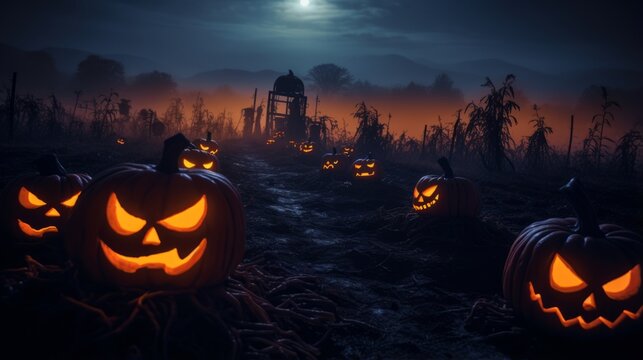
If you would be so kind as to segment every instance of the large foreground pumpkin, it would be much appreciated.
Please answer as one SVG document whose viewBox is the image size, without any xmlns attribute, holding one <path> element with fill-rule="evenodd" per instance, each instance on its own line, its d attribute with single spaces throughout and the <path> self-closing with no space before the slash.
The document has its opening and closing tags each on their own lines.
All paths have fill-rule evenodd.
<svg viewBox="0 0 643 360">
<path fill-rule="evenodd" d="M 641 287 L 641 267 L 643 263 L 643 240 L 640 236 L 617 225 L 607 224 L 599 225 L 578 180 L 572 179 L 562 190 L 568 197 L 577 214 L 577 218 L 553 218 L 533 223 L 522 231 L 512 246 L 505 264 L 503 283 L 504 295 L 526 322 L 549 333 L 580 338 L 602 337 L 628 332 L 641 327 L 641 318 L 643 311 L 643 294 Z"/>
<path fill-rule="evenodd" d="M 245 228 L 243 207 L 236 189 L 223 175 L 206 170 L 180 170 L 177 166 L 179 156 L 190 143 L 181 133 L 165 141 L 163 157 L 159 166 L 127 163 L 119 165 L 99 174 L 79 199 L 77 209 L 71 219 L 65 238 L 69 255 L 93 280 L 120 286 L 144 288 L 185 288 L 223 282 L 242 259 L 244 251 Z"/>
</svg>

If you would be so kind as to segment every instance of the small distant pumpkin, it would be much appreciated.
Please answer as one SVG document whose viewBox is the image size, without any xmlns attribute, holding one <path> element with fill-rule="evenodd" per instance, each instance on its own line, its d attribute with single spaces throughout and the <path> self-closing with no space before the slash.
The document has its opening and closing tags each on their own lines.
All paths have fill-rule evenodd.
<svg viewBox="0 0 643 360">
<path fill-rule="evenodd" d="M 480 212 L 481 203 L 479 190 L 475 183 L 465 178 L 455 176 L 447 158 L 441 157 L 438 162 L 444 172 L 444 175 L 427 175 L 421 178 L 416 184 L 413 189 L 412 200 L 412 205 L 415 212 L 426 215 L 450 217 L 477 217 Z"/>
<path fill-rule="evenodd" d="M 218 154 L 220 149 L 219 145 L 216 141 L 212 139 L 212 133 L 208 131 L 205 139 L 201 138 L 199 139 L 195 139 L 193 142 L 197 149 L 208 152 L 211 154 L 216 155 Z"/>
<path fill-rule="evenodd" d="M 609 224 L 598 224 L 595 214 L 579 180 L 573 179 L 560 189 L 567 197 L 576 214 L 577 218 L 551 218 L 533 223 L 524 229 L 513 244 L 505 263 L 503 279 L 503 291 L 505 297 L 519 315 L 530 325 L 541 329 L 548 333 L 582 339 L 607 337 L 640 329 L 643 324 L 643 290 L 641 286 L 641 268 L 643 264 L 643 238 L 635 233 L 617 225 Z"/>
<path fill-rule="evenodd" d="M 270 138 L 266 140 L 266 145 L 274 145 L 276 142 L 277 141 L 273 138 Z"/>
<path fill-rule="evenodd" d="M 126 142 L 125 138 L 121 137 L 117 139 L 116 142 L 119 145 L 124 145 Z"/>
<path fill-rule="evenodd" d="M 55 155 L 49 154 L 41 157 L 36 161 L 37 175 L 31 175 L 20 177 L 9 183 L 2 192 L 2 220 L 3 228 L 15 239 L 21 241 L 39 240 L 46 236 L 60 232 L 68 220 L 80 194 L 92 178 L 86 174 L 68 174 Z"/>
<path fill-rule="evenodd" d="M 220 166 L 217 156 L 207 152 L 196 149 L 185 149 L 181 154 L 179 158 L 179 167 L 187 169 L 204 169 L 212 171 L 219 171 Z"/>
<path fill-rule="evenodd" d="M 343 175 L 346 171 L 349 161 L 347 157 L 341 154 L 337 154 L 336 148 L 333 148 L 333 152 L 324 154 L 321 159 L 321 171 L 323 174 L 338 175 Z"/>
<path fill-rule="evenodd" d="M 373 158 L 370 152 L 367 157 L 358 159 L 355 160 L 352 165 L 352 170 L 353 180 L 358 181 L 371 181 L 378 180 L 381 176 L 382 171 L 381 166 L 377 160 Z"/>
<path fill-rule="evenodd" d="M 65 244 L 70 257 L 91 280 L 120 287 L 130 287 L 146 289 L 163 288 L 191 288 L 223 282 L 243 258 L 245 239 L 245 223 L 243 206 L 237 189 L 227 178 L 218 173 L 202 170 L 182 170 L 177 167 L 179 155 L 191 144 L 181 133 L 165 140 L 162 161 L 157 165 L 125 163 L 108 169 L 97 175 L 94 182 L 85 189 L 69 222 L 65 236 Z"/>
<path fill-rule="evenodd" d="M 299 144 L 299 152 L 303 154 L 311 154 L 316 150 L 315 147 L 316 146 L 315 143 L 309 140 L 310 141 L 306 141 Z"/>
<path fill-rule="evenodd" d="M 354 147 L 351 145 L 343 145 L 341 149 L 341 153 L 345 156 L 350 157 L 353 155 L 354 151 Z"/>
</svg>

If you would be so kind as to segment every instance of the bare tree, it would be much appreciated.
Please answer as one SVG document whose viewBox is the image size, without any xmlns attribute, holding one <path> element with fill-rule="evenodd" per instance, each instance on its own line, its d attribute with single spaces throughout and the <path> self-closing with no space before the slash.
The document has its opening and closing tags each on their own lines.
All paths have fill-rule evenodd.
<svg viewBox="0 0 643 360">
<path fill-rule="evenodd" d="M 347 69 L 334 64 L 329 63 L 327 64 L 321 64 L 314 67 L 309 70 L 308 75 L 313 81 L 314 85 L 324 94 L 330 94 L 335 93 L 343 89 L 352 83 L 353 77 Z"/>
</svg>

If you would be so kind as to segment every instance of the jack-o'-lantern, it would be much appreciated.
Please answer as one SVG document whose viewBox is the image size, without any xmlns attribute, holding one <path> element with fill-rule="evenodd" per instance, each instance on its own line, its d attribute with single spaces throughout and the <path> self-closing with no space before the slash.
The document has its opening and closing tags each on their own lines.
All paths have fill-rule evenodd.
<svg viewBox="0 0 643 360">
<path fill-rule="evenodd" d="M 180 168 L 191 169 L 204 169 L 212 171 L 218 171 L 220 167 L 218 158 L 214 155 L 208 152 L 203 151 L 196 149 L 185 149 L 179 157 L 179 161 L 178 165 Z"/>
<path fill-rule="evenodd" d="M 219 145 L 216 141 L 212 139 L 212 134 L 208 130 L 206 139 L 201 138 L 199 139 L 195 139 L 193 142 L 197 149 L 208 152 L 213 155 L 217 155 L 220 149 Z"/>
<path fill-rule="evenodd" d="M 181 133 L 165 140 L 162 160 L 158 165 L 125 163 L 106 170 L 96 176 L 95 181 L 85 189 L 77 204 L 65 235 L 65 242 L 69 256 L 91 280 L 119 286 L 142 288 L 188 288 L 219 283 L 225 280 L 242 259 L 244 251 L 245 233 L 244 211 L 238 192 L 233 184 L 221 174 L 204 170 L 182 170 L 177 167 L 179 155 L 191 144 Z"/>
<path fill-rule="evenodd" d="M 379 163 L 377 160 L 373 159 L 372 154 L 369 153 L 367 157 L 358 159 L 355 160 L 352 165 L 352 171 L 353 179 L 357 181 L 371 181 L 379 179 L 382 171 Z"/>
<path fill-rule="evenodd" d="M 412 200 L 412 205 L 415 212 L 425 215 L 451 217 L 475 217 L 479 215 L 481 203 L 480 198 L 480 193 L 477 186 L 471 181 L 465 178 L 459 177 L 455 177 L 452 169 L 447 159 L 443 157 L 438 160 L 438 162 L 445 174 L 441 175 L 427 175 L 423 177 L 418 181 L 413 189 Z"/>
<path fill-rule="evenodd" d="M 125 138 L 121 137 L 117 139 L 116 142 L 119 145 L 124 145 L 126 142 Z"/>
<path fill-rule="evenodd" d="M 272 138 L 270 138 L 266 140 L 266 145 L 274 145 L 276 142 L 276 140 Z"/>
<path fill-rule="evenodd" d="M 348 164 L 348 160 L 346 156 L 337 153 L 336 148 L 333 148 L 333 152 L 324 154 L 321 160 L 321 170 L 323 174 L 335 175 L 344 174 Z"/>
<path fill-rule="evenodd" d="M 354 152 L 354 147 L 351 145 L 344 145 L 341 150 L 341 152 L 344 156 L 351 157 Z"/>
<path fill-rule="evenodd" d="M 82 190 L 92 178 L 86 174 L 68 174 L 53 153 L 43 156 L 36 161 L 37 175 L 31 175 L 20 177 L 8 184 L 3 191 L 1 204 L 2 208 L 2 222 L 5 229 L 12 238 L 22 241 L 38 240 L 50 235 L 58 233 L 69 218 L 79 196 Z"/>
<path fill-rule="evenodd" d="M 641 286 L 641 267 L 643 263 L 643 238 L 638 235 L 619 226 L 610 224 L 599 224 L 578 179 L 573 179 L 561 188 L 577 214 L 577 218 L 553 218 L 533 223 L 522 231 L 512 246 L 505 264 L 503 280 L 503 290 L 506 298 L 529 325 L 534 325 L 549 333 L 580 338 L 603 337 L 631 331 L 641 327 L 641 317 L 643 313 L 643 290 Z"/>
<path fill-rule="evenodd" d="M 273 138 L 276 139 L 280 139 L 284 137 L 285 136 L 285 132 L 283 131 L 277 131 L 273 134 Z"/>
<path fill-rule="evenodd" d="M 303 154 L 312 154 L 315 150 L 315 143 L 309 140 L 310 141 L 303 142 L 299 144 L 299 152 Z"/>
</svg>

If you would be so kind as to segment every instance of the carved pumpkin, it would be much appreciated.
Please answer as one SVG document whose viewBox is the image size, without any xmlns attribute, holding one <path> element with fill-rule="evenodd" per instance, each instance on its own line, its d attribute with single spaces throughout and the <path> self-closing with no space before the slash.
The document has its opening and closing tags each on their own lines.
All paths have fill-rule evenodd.
<svg viewBox="0 0 643 360">
<path fill-rule="evenodd" d="M 367 158 L 356 159 L 352 165 L 352 171 L 353 179 L 359 181 L 371 181 L 379 179 L 381 175 L 381 167 L 378 161 L 372 158 L 372 154 L 369 153 Z"/>
<path fill-rule="evenodd" d="M 504 295 L 526 322 L 550 333 L 581 338 L 590 337 L 600 337 L 630 331 L 641 326 L 641 316 L 643 312 L 643 293 L 641 287 L 641 267 L 643 263 L 643 238 L 617 225 L 607 224 L 599 225 L 590 204 L 578 180 L 574 179 L 560 189 L 567 196 L 576 213 L 578 218 L 553 218 L 533 223 L 522 231 L 512 246 L 505 264 L 503 280 Z"/>
<path fill-rule="evenodd" d="M 476 185 L 471 181 L 465 178 L 459 177 L 455 177 L 452 169 L 447 159 L 443 157 L 438 160 L 438 162 L 444 172 L 444 175 L 427 175 L 423 177 L 418 181 L 413 189 L 412 200 L 412 206 L 416 213 L 434 216 L 457 217 L 475 217 L 479 215 L 481 203 L 480 198 L 480 193 Z"/>
<path fill-rule="evenodd" d="M 321 170 L 323 174 L 336 175 L 340 175 L 344 174 L 348 164 L 348 159 L 346 156 L 337 153 L 336 148 L 333 148 L 333 152 L 324 154 L 322 158 Z"/>
<path fill-rule="evenodd" d="M 310 141 L 303 142 L 299 144 L 299 152 L 303 154 L 312 154 L 315 150 L 315 143 L 309 140 Z"/>
<path fill-rule="evenodd" d="M 272 138 L 270 138 L 266 140 L 266 144 L 269 145 L 274 145 L 276 142 L 276 140 Z"/>
<path fill-rule="evenodd" d="M 218 171 L 220 166 L 219 165 L 219 161 L 217 157 L 211 153 L 195 149 L 185 149 L 179 157 L 178 167 L 188 169 L 204 169 L 212 171 Z"/>
<path fill-rule="evenodd" d="M 354 147 L 351 145 L 344 145 L 341 150 L 341 152 L 344 156 L 351 157 L 354 152 Z"/>
<path fill-rule="evenodd" d="M 55 154 L 41 156 L 35 163 L 39 174 L 20 177 L 8 184 L 3 191 L 1 205 L 3 209 L 2 220 L 4 229 L 15 239 L 20 240 L 37 240 L 49 235 L 58 233 L 69 218 L 79 196 L 82 190 L 92 178 L 86 174 L 68 174 L 59 162 Z"/>
<path fill-rule="evenodd" d="M 195 139 L 194 142 L 193 142 L 197 149 L 208 152 L 213 155 L 217 155 L 218 154 L 220 149 L 219 145 L 216 141 L 212 140 L 212 134 L 208 130 L 206 139 L 200 138 L 202 139 Z"/>
<path fill-rule="evenodd" d="M 273 138 L 276 139 L 280 139 L 284 137 L 285 136 L 285 132 L 283 131 L 277 131 L 273 134 Z"/>
<path fill-rule="evenodd" d="M 119 137 L 116 141 L 116 143 L 119 145 L 124 145 L 126 142 L 125 138 L 120 137 L 120 139 Z"/>
<path fill-rule="evenodd" d="M 190 143 L 181 133 L 165 141 L 162 160 L 158 166 L 132 163 L 122 164 L 104 171 L 88 186 L 79 200 L 65 236 L 66 247 L 71 259 L 93 280 L 119 286 L 143 288 L 186 288 L 221 283 L 242 259 L 244 251 L 245 227 L 243 207 L 236 189 L 228 179 L 219 173 L 202 170 L 180 170 L 177 166 L 179 156 Z"/>
</svg>

